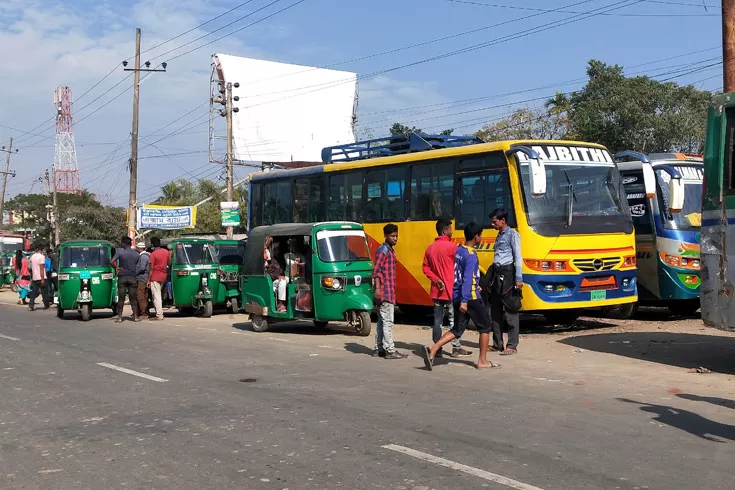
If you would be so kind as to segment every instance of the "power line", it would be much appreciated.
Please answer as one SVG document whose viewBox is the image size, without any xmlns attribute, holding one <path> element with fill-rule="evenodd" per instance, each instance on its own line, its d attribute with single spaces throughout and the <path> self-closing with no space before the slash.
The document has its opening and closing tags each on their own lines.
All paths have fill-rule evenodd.
<svg viewBox="0 0 735 490">
<path fill-rule="evenodd" d="M 706 4 L 703 2 L 699 4 L 683 2 L 662 0 L 643 0 L 647 3 L 650 3 L 668 5 L 689 6 L 708 9 L 708 8 L 717 9 L 721 9 L 721 6 L 715 5 Z"/>
<path fill-rule="evenodd" d="M 539 8 L 485 3 L 467 0 L 440 0 L 445 2 L 485 7 L 512 9 L 532 11 L 569 13 L 577 14 L 581 12 L 578 12 L 563 10 L 558 11 Z M 662 14 L 640 13 L 605 13 L 600 15 L 605 16 L 628 17 L 685 17 L 700 16 L 704 17 L 711 16 L 716 16 L 719 14 Z"/>
</svg>

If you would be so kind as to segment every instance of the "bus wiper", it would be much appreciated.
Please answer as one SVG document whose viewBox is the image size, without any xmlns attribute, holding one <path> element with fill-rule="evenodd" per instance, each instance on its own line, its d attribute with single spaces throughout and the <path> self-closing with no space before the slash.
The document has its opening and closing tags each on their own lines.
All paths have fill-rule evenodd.
<svg viewBox="0 0 735 490">
<path fill-rule="evenodd" d="M 569 176 L 567 171 L 565 169 L 564 173 L 568 182 L 569 191 L 568 210 L 568 214 L 566 227 L 571 229 L 573 218 L 573 204 L 575 199 L 576 201 L 576 196 L 574 192 L 574 186 Z"/>
</svg>

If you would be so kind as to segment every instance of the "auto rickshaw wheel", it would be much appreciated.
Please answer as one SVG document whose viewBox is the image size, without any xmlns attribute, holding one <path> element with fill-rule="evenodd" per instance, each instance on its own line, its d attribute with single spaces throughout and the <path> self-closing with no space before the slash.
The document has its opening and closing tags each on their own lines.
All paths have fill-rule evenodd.
<svg viewBox="0 0 735 490">
<path fill-rule="evenodd" d="M 64 317 L 64 310 L 60 307 L 57 306 L 57 312 L 56 310 L 57 318 L 61 318 L 60 319 Z"/>
<path fill-rule="evenodd" d="M 230 312 L 233 313 L 238 313 L 239 311 L 239 305 L 238 300 L 235 296 L 230 299 Z"/>
<path fill-rule="evenodd" d="M 90 320 L 92 311 L 91 309 L 91 305 L 87 304 L 83 304 L 80 308 L 81 320 L 86 322 Z"/>
<path fill-rule="evenodd" d="M 202 313 L 203 318 L 209 318 L 212 316 L 213 312 L 213 304 L 211 300 L 208 300 L 204 302 L 203 309 L 203 315 Z"/>
<path fill-rule="evenodd" d="M 356 314 L 355 320 L 355 329 L 357 334 L 364 337 L 369 336 L 371 332 L 371 321 L 370 312 L 365 311 L 361 311 Z"/>
<path fill-rule="evenodd" d="M 258 332 L 264 332 L 268 330 L 269 326 L 266 317 L 259 315 L 251 315 L 251 318 L 250 318 L 253 331 Z"/>
</svg>

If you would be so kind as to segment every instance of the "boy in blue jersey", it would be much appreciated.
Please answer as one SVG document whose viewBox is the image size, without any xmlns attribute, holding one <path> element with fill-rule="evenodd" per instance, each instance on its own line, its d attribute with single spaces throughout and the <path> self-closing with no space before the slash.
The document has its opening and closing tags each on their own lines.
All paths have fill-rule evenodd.
<svg viewBox="0 0 735 490">
<path fill-rule="evenodd" d="M 500 366 L 487 360 L 487 353 L 489 349 L 489 336 L 491 329 L 485 305 L 481 297 L 479 284 L 480 278 L 478 257 L 474 249 L 481 242 L 482 227 L 473 222 L 466 225 L 464 229 L 465 241 L 464 245 L 459 246 L 455 255 L 453 301 L 455 321 L 454 327 L 443 335 L 437 342 L 428 347 L 424 347 L 424 359 L 427 369 L 432 370 L 434 358 L 439 350 L 454 339 L 462 336 L 471 318 L 477 327 L 479 334 L 479 344 L 480 350 L 477 368 L 491 368 Z"/>
</svg>

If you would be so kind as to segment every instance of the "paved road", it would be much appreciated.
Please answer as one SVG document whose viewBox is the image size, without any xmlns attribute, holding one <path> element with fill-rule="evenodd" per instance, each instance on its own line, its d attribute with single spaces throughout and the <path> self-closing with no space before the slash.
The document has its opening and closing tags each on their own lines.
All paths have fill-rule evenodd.
<svg viewBox="0 0 735 490">
<path fill-rule="evenodd" d="M 523 490 L 719 488 L 731 487 L 735 435 L 733 406 L 678 398 L 666 401 L 646 390 L 645 375 L 600 373 L 600 382 L 583 384 L 550 379 L 551 361 L 509 359 L 500 370 L 477 372 L 464 361 L 441 365 L 430 374 L 415 355 L 399 362 L 371 358 L 370 341 L 335 329 L 319 333 L 296 326 L 260 334 L 249 331 L 243 315 L 222 315 L 212 319 L 170 318 L 163 322 L 113 324 L 108 318 L 84 323 L 72 319 L 58 320 L 53 311 L 30 313 L 18 307 L 0 306 L 0 488 L 98 489 L 103 488 L 392 489 L 514 488 Z M 579 364 L 589 381 L 595 363 Z M 418 347 L 407 341 L 405 350 Z"/>
</svg>

